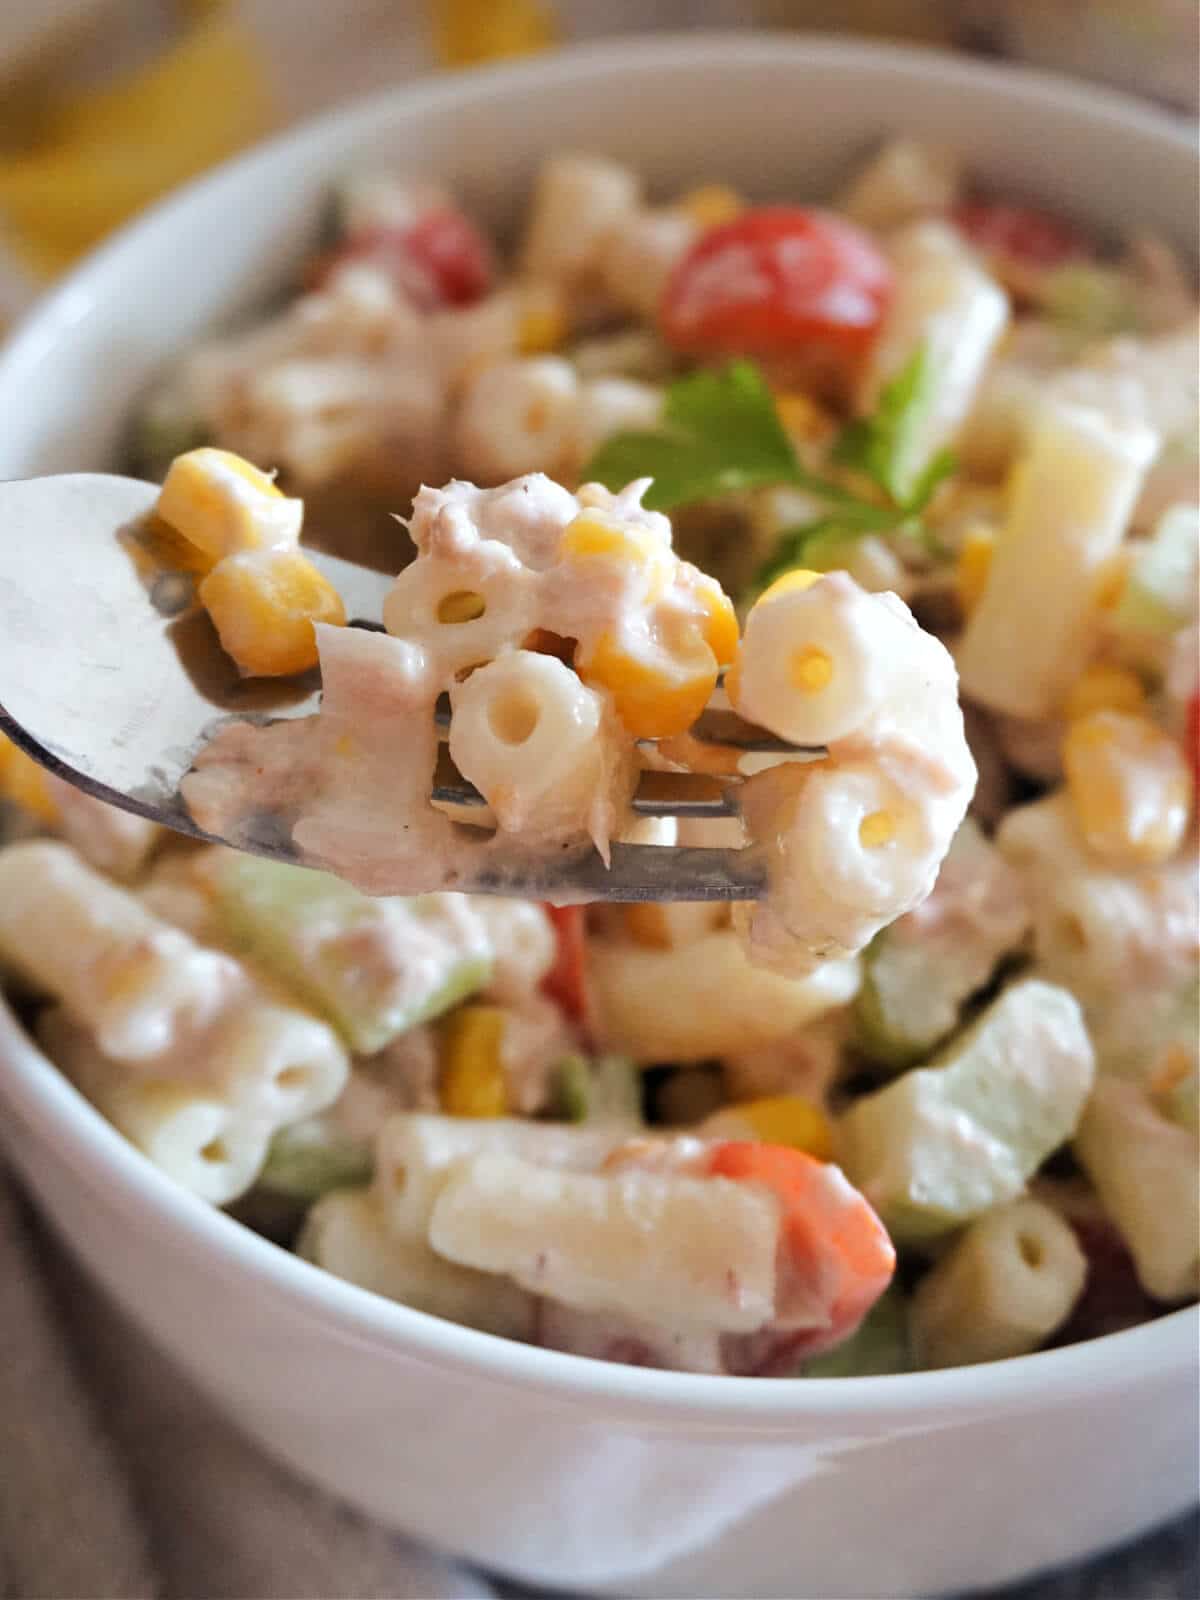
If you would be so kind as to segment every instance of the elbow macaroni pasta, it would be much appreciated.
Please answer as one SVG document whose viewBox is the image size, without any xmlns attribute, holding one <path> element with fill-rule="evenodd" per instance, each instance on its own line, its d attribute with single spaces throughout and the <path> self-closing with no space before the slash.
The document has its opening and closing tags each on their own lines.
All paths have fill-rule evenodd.
<svg viewBox="0 0 1200 1600">
<path fill-rule="evenodd" d="M 1023 1355 L 1043 1344 L 1068 1318 L 1084 1286 L 1087 1263 L 1070 1225 L 1047 1205 L 1027 1197 L 990 1212 L 969 1227 L 919 1284 L 910 1305 L 910 1336 L 918 1366 L 934 1368 L 965 1365 Z"/>
</svg>

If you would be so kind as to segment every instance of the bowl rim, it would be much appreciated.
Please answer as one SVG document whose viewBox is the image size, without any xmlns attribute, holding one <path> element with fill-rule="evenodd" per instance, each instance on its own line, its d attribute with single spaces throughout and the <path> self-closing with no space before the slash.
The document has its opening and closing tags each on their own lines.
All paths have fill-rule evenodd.
<svg viewBox="0 0 1200 1600">
<path fill-rule="evenodd" d="M 286 155 L 320 148 L 336 126 L 354 140 L 389 122 L 398 107 L 435 110 L 462 97 L 514 96 L 535 89 L 549 77 L 564 82 L 618 71 L 623 74 L 734 65 L 776 65 L 787 57 L 801 65 L 886 72 L 918 82 L 938 82 L 965 92 L 974 87 L 999 91 L 1015 104 L 1025 100 L 1054 103 L 1057 109 L 1174 147 L 1177 154 L 1197 155 L 1194 125 L 1179 114 L 1109 86 L 1068 79 L 1041 68 L 983 60 L 921 45 L 864 41 L 826 33 L 797 34 L 782 30 L 747 29 L 625 35 L 571 45 L 549 54 L 419 78 L 369 95 L 357 105 L 334 107 L 283 130 L 193 178 L 136 214 L 38 298 L 0 342 L 0 393 L 57 338 L 87 314 L 93 285 L 139 249 L 147 234 L 165 230 L 209 194 L 245 181 Z"/>
<path fill-rule="evenodd" d="M 928 1426 L 934 1416 L 944 1425 L 987 1411 L 1041 1410 L 1149 1378 L 1183 1377 L 1196 1367 L 1200 1307 L 1187 1307 L 1098 1339 L 981 1366 L 853 1379 L 762 1379 L 673 1372 L 613 1364 L 513 1341 L 447 1321 L 357 1287 L 299 1258 L 172 1183 L 93 1108 L 25 1033 L 0 994 L 0 1070 L 4 1095 L 17 1115 L 16 1133 L 35 1143 L 38 1126 L 80 1178 L 126 1212 L 132 1226 L 148 1212 L 177 1235 L 183 1254 L 211 1256 L 225 1271 L 254 1278 L 256 1289 L 308 1319 L 333 1323 L 341 1336 L 467 1376 L 538 1392 L 564 1404 L 623 1411 L 637 1420 L 753 1432 L 793 1432 L 798 1424 L 832 1420 Z M 628 70 L 630 44 L 636 44 L 638 70 L 692 69 L 721 64 L 778 63 L 783 53 L 800 68 L 826 65 L 891 72 L 968 91 L 976 85 L 1002 91 L 1014 102 L 1053 98 L 1058 108 L 1194 155 L 1195 142 L 1184 120 L 1118 91 L 1064 80 L 1047 71 L 978 61 L 933 50 L 832 37 L 750 31 L 628 36 L 570 47 L 552 55 L 420 80 L 377 93 L 351 109 L 335 108 L 270 139 L 184 186 L 133 219 L 37 302 L 0 348 L 0 393 L 16 392 L 23 378 L 90 308 L 97 284 L 211 192 L 232 189 L 286 157 L 321 148 L 335 125 L 349 139 L 365 137 L 397 114 L 452 105 L 462 97 L 525 94 L 551 78 L 559 82 Z"/>
</svg>

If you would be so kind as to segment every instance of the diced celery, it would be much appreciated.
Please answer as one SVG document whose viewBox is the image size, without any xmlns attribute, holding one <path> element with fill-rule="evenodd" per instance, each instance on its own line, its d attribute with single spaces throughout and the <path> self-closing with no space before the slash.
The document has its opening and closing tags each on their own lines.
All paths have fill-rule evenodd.
<svg viewBox="0 0 1200 1600">
<path fill-rule="evenodd" d="M 898 1244 L 931 1239 L 1018 1195 L 1043 1161 L 1070 1137 L 1078 1122 L 1094 1077 L 1094 1057 L 1078 1002 L 1066 989 L 1031 978 L 1011 986 L 927 1067 L 910 1071 L 884 1089 L 857 1100 L 840 1119 L 837 1148 L 848 1176 L 868 1197 Z"/>
<path fill-rule="evenodd" d="M 833 1349 L 805 1363 L 801 1376 L 812 1378 L 834 1378 L 871 1376 L 902 1373 L 911 1370 L 906 1303 L 901 1291 L 894 1283 L 871 1308 L 854 1334 Z"/>
<path fill-rule="evenodd" d="M 631 1061 L 619 1056 L 605 1056 L 589 1060 L 578 1053 L 565 1058 L 558 1068 L 557 1097 L 560 1115 L 567 1121 L 575 1123 L 625 1123 L 637 1126 L 642 1125 L 641 1092 L 641 1075 Z"/>
<path fill-rule="evenodd" d="M 863 982 L 853 1007 L 860 1048 L 880 1065 L 899 1070 L 922 1060 L 957 1027 L 964 1002 L 987 982 L 1000 958 L 1020 943 L 1029 921 L 1021 880 L 972 818 L 966 819 L 957 832 L 931 895 L 921 909 L 898 920 L 878 935 L 863 956 Z"/>
<path fill-rule="evenodd" d="M 215 916 L 228 942 L 269 971 L 340 1029 L 353 1050 L 374 1054 L 406 1029 L 438 1016 L 485 985 L 490 975 L 492 948 L 481 920 L 461 895 L 431 895 L 414 898 L 372 898 L 329 875 L 245 855 L 224 855 L 211 874 L 216 893 Z"/>
<path fill-rule="evenodd" d="M 317 1116 L 281 1129 L 272 1139 L 267 1160 L 258 1181 L 262 1188 L 299 1200 L 312 1201 L 331 1190 L 366 1182 L 372 1174 L 373 1162 L 370 1141 L 352 1138 L 332 1124 L 328 1118 Z"/>
<path fill-rule="evenodd" d="M 1095 264 L 1072 263 L 1054 269 L 1043 276 L 1039 292 L 1043 311 L 1057 327 L 1087 342 L 1114 337 L 1119 334 L 1136 331 L 1138 324 L 1138 304 L 1128 281 L 1118 270 Z"/>
<path fill-rule="evenodd" d="M 1170 507 L 1159 520 L 1151 539 L 1138 551 L 1117 604 L 1115 619 L 1124 628 L 1156 634 L 1170 633 L 1187 624 L 1195 614 L 1198 577 L 1200 573 L 1200 507 L 1182 504 Z"/>
</svg>

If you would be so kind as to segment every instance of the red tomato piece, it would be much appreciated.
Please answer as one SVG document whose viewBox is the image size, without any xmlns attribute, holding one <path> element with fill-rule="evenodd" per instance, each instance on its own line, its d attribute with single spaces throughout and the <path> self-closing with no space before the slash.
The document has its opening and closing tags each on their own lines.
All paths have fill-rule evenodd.
<svg viewBox="0 0 1200 1600">
<path fill-rule="evenodd" d="M 545 909 L 555 928 L 557 940 L 556 961 L 542 982 L 543 992 L 562 1007 L 569 1019 L 589 1032 L 590 1012 L 586 983 L 586 948 L 585 907 L 577 905 L 561 907 L 545 905 Z"/>
<path fill-rule="evenodd" d="M 668 344 L 693 354 L 739 354 L 767 358 L 809 353 L 844 364 L 856 361 L 871 346 L 892 293 L 894 274 L 873 239 L 849 222 L 823 211 L 793 205 L 754 209 L 705 232 L 674 270 L 660 308 L 661 329 Z"/>
<path fill-rule="evenodd" d="M 487 293 L 491 285 L 494 269 L 491 249 L 485 237 L 463 212 L 447 208 L 429 211 L 409 230 L 406 239 L 407 249 L 415 261 L 427 270 L 437 285 L 443 301 L 446 305 L 461 306 L 473 304 Z"/>
<path fill-rule="evenodd" d="M 1197 794 L 1200 798 L 1200 688 L 1190 696 L 1185 715 L 1184 742 L 1186 752 L 1190 760 Z"/>
<path fill-rule="evenodd" d="M 1048 270 L 1095 253 L 1085 235 L 1070 223 L 1034 207 L 999 201 L 974 200 L 959 203 L 952 211 L 952 221 L 969 242 L 985 256 L 1000 257 L 1022 267 Z"/>
<path fill-rule="evenodd" d="M 309 287 L 320 289 L 342 265 L 359 262 L 379 268 L 422 311 L 473 304 L 487 293 L 491 285 L 494 267 L 491 250 L 484 236 L 463 213 L 446 207 L 430 210 L 413 222 L 399 227 L 375 226 L 352 235 L 317 259 L 308 273 Z"/>
<path fill-rule="evenodd" d="M 773 1329 L 772 1354 L 778 1360 L 784 1346 L 789 1362 L 831 1348 L 852 1334 L 891 1280 L 895 1267 L 895 1251 L 885 1228 L 865 1198 L 849 1184 L 838 1168 L 795 1149 L 753 1142 L 731 1141 L 716 1145 L 707 1157 L 710 1174 L 760 1184 L 772 1190 L 782 1207 L 782 1237 L 777 1295 L 778 1329 Z M 825 1319 L 820 1325 L 795 1327 L 797 1322 L 809 1323 L 814 1311 Z M 756 1363 L 770 1358 L 766 1349 L 757 1354 Z"/>
</svg>

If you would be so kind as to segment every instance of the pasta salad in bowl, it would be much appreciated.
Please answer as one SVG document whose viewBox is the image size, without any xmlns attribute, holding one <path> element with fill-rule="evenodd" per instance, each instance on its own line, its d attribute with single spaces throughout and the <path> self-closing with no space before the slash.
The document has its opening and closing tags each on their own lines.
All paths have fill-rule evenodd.
<svg viewBox="0 0 1200 1600">
<path fill-rule="evenodd" d="M 1101 229 L 977 171 L 952 138 L 896 115 L 869 152 L 860 127 L 838 185 L 804 177 L 761 194 L 713 149 L 648 179 L 579 124 L 529 173 L 508 232 L 471 195 L 363 139 L 324 154 L 288 296 L 211 334 L 197 317 L 181 357 L 145 364 L 125 464 L 159 481 L 157 543 L 245 679 L 321 673 L 320 711 L 288 722 L 226 724 L 198 754 L 183 793 L 200 828 L 229 837 L 267 815 L 306 867 L 179 838 L 96 802 L 1 746 L 0 964 L 10 1005 L 45 1056 L 170 1183 L 295 1253 L 279 1285 L 332 1279 L 442 1321 L 447 1352 L 467 1329 L 529 1346 L 541 1361 L 593 1357 L 618 1386 L 691 1375 L 758 1409 L 837 1392 L 887 1391 L 1035 1353 L 1047 1372 L 1101 1336 L 1136 1337 L 1197 1297 L 1196 290 L 1190 266 L 1158 231 Z M 578 904 L 504 894 L 507 872 L 632 843 L 736 849 L 762 878 L 759 899 Z M 356 627 L 305 545 L 394 572 L 380 628 Z M 728 796 L 727 816 L 650 822 L 635 811 L 638 787 L 683 775 Z M 328 1476 L 360 1503 L 467 1547 L 432 1510 L 410 1513 L 339 1465 Z M 747 752 L 696 735 L 712 714 L 776 741 Z M 548 1581 L 586 1581 L 572 1560 L 513 1554 L 510 1566 Z M 259 1430 L 292 1460 L 308 1450 L 275 1411 Z M 469 811 L 444 799 L 446 770 L 475 794 Z M 495 894 L 457 892 L 485 869 Z"/>
</svg>

